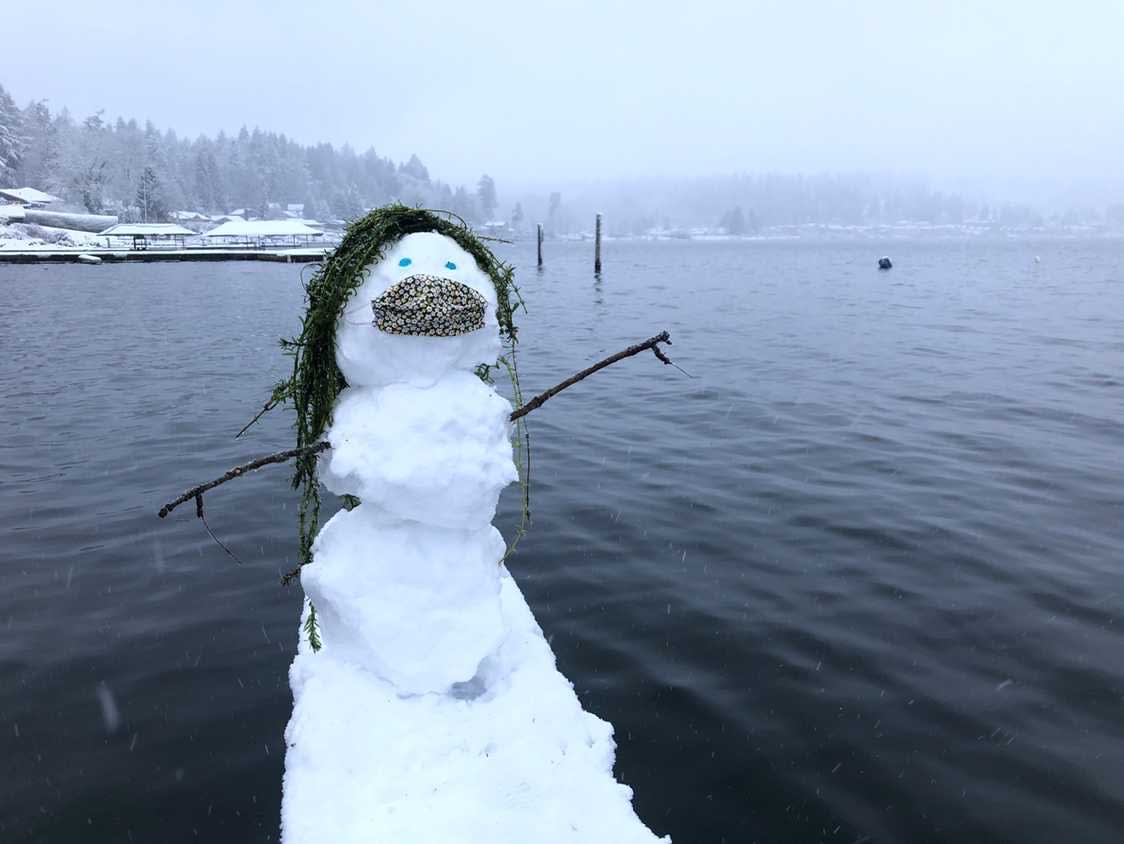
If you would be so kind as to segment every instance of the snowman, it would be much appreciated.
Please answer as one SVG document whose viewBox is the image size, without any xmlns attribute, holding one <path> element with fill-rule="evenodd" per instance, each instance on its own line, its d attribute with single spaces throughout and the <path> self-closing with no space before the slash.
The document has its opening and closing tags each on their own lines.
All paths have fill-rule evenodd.
<svg viewBox="0 0 1124 844">
<path fill-rule="evenodd" d="M 311 283 L 304 331 L 293 345 L 294 375 L 282 388 L 298 409 L 298 446 L 326 438 L 331 449 L 297 466 L 313 514 L 301 523 L 303 536 L 316 531 L 317 483 L 350 501 L 308 542 L 301 577 L 306 597 L 299 650 L 289 673 L 295 706 L 287 731 L 281 839 L 289 844 L 368 842 L 651 842 L 660 840 L 634 815 L 630 788 L 614 781 L 612 726 L 582 709 L 520 591 L 502 563 L 507 546 L 492 522 L 501 490 L 518 478 L 512 455 L 511 404 L 478 375 L 481 364 L 494 364 L 512 335 L 509 271 L 466 228 L 424 211 L 395 206 L 377 210 L 355 224 Z"/>
</svg>

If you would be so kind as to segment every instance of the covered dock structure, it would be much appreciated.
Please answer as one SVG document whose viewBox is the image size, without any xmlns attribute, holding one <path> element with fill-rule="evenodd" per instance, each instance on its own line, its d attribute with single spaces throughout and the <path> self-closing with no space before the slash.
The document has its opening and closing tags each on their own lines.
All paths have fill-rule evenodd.
<svg viewBox="0 0 1124 844">
<path fill-rule="evenodd" d="M 150 243 L 173 245 L 183 249 L 185 237 L 195 237 L 197 233 L 180 225 L 171 223 L 124 223 L 111 226 L 99 232 L 99 236 L 107 237 L 107 246 L 112 238 L 132 238 L 132 249 L 142 250 L 149 248 Z"/>
<path fill-rule="evenodd" d="M 210 242 L 239 243 L 254 247 L 287 245 L 296 246 L 310 246 L 324 237 L 323 232 L 310 226 L 305 222 L 291 219 L 273 220 L 255 220 L 251 221 L 234 219 L 224 223 L 205 233 L 204 237 Z"/>
</svg>

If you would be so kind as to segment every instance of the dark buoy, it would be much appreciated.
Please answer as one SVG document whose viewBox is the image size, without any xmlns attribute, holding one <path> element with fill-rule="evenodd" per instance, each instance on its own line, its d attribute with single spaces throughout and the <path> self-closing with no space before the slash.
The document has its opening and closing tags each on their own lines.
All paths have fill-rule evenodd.
<svg viewBox="0 0 1124 844">
<path fill-rule="evenodd" d="M 888 270 L 892 268 L 892 263 L 889 257 L 883 255 L 878 262 L 878 266 L 880 270 Z"/>
</svg>

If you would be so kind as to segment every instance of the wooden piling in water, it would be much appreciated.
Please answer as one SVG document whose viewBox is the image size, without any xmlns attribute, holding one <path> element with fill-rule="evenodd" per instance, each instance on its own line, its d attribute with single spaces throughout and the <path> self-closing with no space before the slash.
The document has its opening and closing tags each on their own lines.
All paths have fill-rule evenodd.
<svg viewBox="0 0 1124 844">
<path fill-rule="evenodd" d="M 537 225 L 537 265 L 540 270 L 543 266 L 543 241 L 544 237 L 542 224 L 541 223 Z"/>
<path fill-rule="evenodd" d="M 595 251 L 594 270 L 595 274 L 601 274 L 601 248 L 602 226 L 602 216 L 599 212 L 596 216 L 595 227 Z"/>
</svg>

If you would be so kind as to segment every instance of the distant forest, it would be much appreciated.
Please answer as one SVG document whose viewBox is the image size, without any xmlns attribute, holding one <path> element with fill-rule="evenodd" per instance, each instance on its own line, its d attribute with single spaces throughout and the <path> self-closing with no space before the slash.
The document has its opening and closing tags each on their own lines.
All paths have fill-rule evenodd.
<svg viewBox="0 0 1124 844">
<path fill-rule="evenodd" d="M 390 200 L 450 210 L 471 221 L 489 220 L 496 207 L 495 184 L 485 174 L 472 191 L 433 180 L 417 155 L 398 165 L 370 149 L 359 154 L 347 145 L 337 148 L 327 142 L 306 147 L 281 134 L 243 128 L 235 135 L 199 136 L 192 141 L 135 120 L 105 121 L 101 112 L 76 121 L 65 109 L 53 115 L 44 101 L 33 101 L 21 109 L 0 85 L 0 187 L 32 187 L 50 192 L 91 213 L 113 213 L 125 220 L 163 220 L 170 212 L 188 210 L 215 215 L 241 209 L 256 217 L 278 216 L 288 204 L 303 204 L 305 217 L 319 220 L 350 219 Z"/>
<path fill-rule="evenodd" d="M 577 222 L 579 230 L 590 228 L 595 210 L 604 212 L 610 235 L 638 235 L 649 231 L 703 227 L 745 236 L 782 227 L 819 226 L 878 226 L 904 223 L 937 226 L 967 225 L 999 228 L 1072 227 L 1124 229 L 1124 202 L 1101 208 L 1077 207 L 1046 212 L 1022 203 L 987 200 L 934 189 L 921 180 L 857 172 L 804 174 L 763 172 L 708 177 L 655 180 L 614 185 L 612 189 L 571 190 L 560 215 L 563 232 Z M 534 216 L 544 209 L 537 197 L 523 196 L 523 206 Z"/>
<path fill-rule="evenodd" d="M 954 225 L 967 222 L 1016 227 L 1046 225 L 1124 227 L 1124 203 L 1101 209 L 1072 209 L 1046 217 L 1027 205 L 969 199 L 915 182 L 866 174 L 819 174 L 751 173 L 704 178 L 617 182 L 570 188 L 566 202 L 559 191 L 511 193 L 501 209 L 494 180 L 485 174 L 471 188 L 455 187 L 432 178 L 416 154 L 402 164 L 376 154 L 328 144 L 302 145 L 282 134 L 242 128 L 237 134 L 181 139 L 174 131 L 119 118 L 110 123 L 100 112 L 76 121 L 65 108 L 54 115 L 43 101 L 32 101 L 21 109 L 0 85 L 0 187 L 34 187 L 58 195 L 78 209 L 116 214 L 123 220 L 160 221 L 176 210 L 216 215 L 244 209 L 247 215 L 262 218 L 281 216 L 289 205 L 302 204 L 304 217 L 325 222 L 350 219 L 389 201 L 449 210 L 476 224 L 500 216 L 518 230 L 543 221 L 548 235 L 562 235 L 590 230 L 595 212 L 605 212 L 608 232 L 617 236 L 698 227 L 744 235 L 779 226 L 892 224 L 902 222 Z"/>
</svg>

